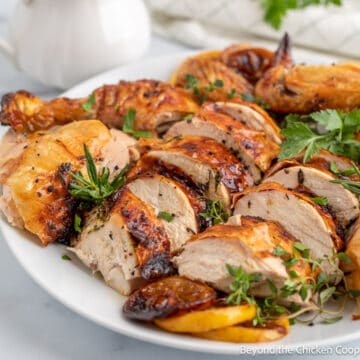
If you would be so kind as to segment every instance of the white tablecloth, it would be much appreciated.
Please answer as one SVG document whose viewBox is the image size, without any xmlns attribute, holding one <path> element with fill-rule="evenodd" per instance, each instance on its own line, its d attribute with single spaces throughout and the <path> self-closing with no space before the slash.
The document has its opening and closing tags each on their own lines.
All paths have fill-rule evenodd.
<svg viewBox="0 0 360 360">
<path fill-rule="evenodd" d="M 64 359 L 91 360 L 100 359 L 104 360 L 111 359 L 129 359 L 184 360 L 196 360 L 209 359 L 213 360 L 228 359 L 236 359 L 240 356 L 233 357 L 193 353 L 171 349 L 145 343 L 125 337 L 96 325 L 74 313 L 52 298 L 36 284 L 32 280 L 23 270 L 10 252 L 3 238 L 0 235 L 0 360 L 17 360 L 21 359 L 34 360 Z M 6 92 L 23 88 L 48 98 L 58 95 L 59 91 L 55 89 L 51 89 L 33 81 L 28 77 L 13 69 L 10 63 L 0 55 L 0 96 Z M 185 50 L 183 46 L 154 37 L 147 57 Z M 0 35 L 5 33 L 3 0 L 0 0 Z M 266 359 L 275 359 L 279 356 L 267 356 Z M 360 346 L 358 342 L 348 346 Z M 288 356 L 287 359 L 294 359 L 296 356 Z M 333 359 L 341 357 L 333 355 Z"/>
</svg>

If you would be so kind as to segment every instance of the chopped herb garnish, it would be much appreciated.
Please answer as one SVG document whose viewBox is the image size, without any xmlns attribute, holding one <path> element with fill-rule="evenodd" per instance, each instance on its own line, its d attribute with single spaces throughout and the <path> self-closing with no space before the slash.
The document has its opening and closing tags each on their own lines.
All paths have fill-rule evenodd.
<svg viewBox="0 0 360 360">
<path fill-rule="evenodd" d="M 208 220 L 211 220 L 213 225 L 226 222 L 228 220 L 229 216 L 223 209 L 222 204 L 219 200 L 207 200 L 206 205 L 207 203 L 207 211 L 205 212 L 200 213 L 200 216 Z"/>
<path fill-rule="evenodd" d="M 321 206 L 326 206 L 328 203 L 328 199 L 325 197 L 310 197 L 311 200 L 317 204 Z"/>
<path fill-rule="evenodd" d="M 195 76 L 191 74 L 186 74 L 185 79 L 185 83 L 184 88 L 187 89 L 192 89 L 195 96 L 200 94 L 199 87 L 199 83 Z"/>
<path fill-rule="evenodd" d="M 223 81 L 219 79 L 218 79 L 213 82 L 209 82 L 209 85 L 206 87 L 204 87 L 204 90 L 209 92 L 213 92 L 215 89 L 215 88 L 219 87 L 223 87 L 224 85 Z"/>
<path fill-rule="evenodd" d="M 157 216 L 158 218 L 166 220 L 168 222 L 172 222 L 175 216 L 174 214 L 171 214 L 165 211 L 160 211 Z"/>
<path fill-rule="evenodd" d="M 142 131 L 136 130 L 134 129 L 135 123 L 136 110 L 134 109 L 129 109 L 129 110 L 125 116 L 124 115 L 122 131 L 136 138 L 151 138 L 153 134 L 149 131 Z"/>
<path fill-rule="evenodd" d="M 236 93 L 236 89 L 234 88 L 233 87 L 231 91 L 226 93 L 228 99 L 233 99 L 231 98 L 235 97 Z"/>
<path fill-rule="evenodd" d="M 360 110 L 354 110 L 347 113 L 336 110 L 325 110 L 313 113 L 307 116 L 306 120 L 309 120 L 317 125 L 322 127 L 325 131 L 320 133 L 312 129 L 309 125 L 304 123 L 302 117 L 295 115 L 287 116 L 289 120 L 286 127 L 281 130 L 282 135 L 284 135 L 285 139 L 281 146 L 280 160 L 291 158 L 296 156 L 305 151 L 303 160 L 305 164 L 314 155 L 321 149 L 327 150 L 335 154 L 347 157 L 355 161 L 360 161 L 360 142 L 355 139 L 355 135 L 360 129 Z"/>
<path fill-rule="evenodd" d="M 62 257 L 62 260 L 71 261 L 72 260 L 67 254 L 63 254 L 65 255 L 62 255 L 61 259 Z"/>
<path fill-rule="evenodd" d="M 86 102 L 82 104 L 81 108 L 87 112 L 91 112 L 92 108 L 93 104 L 94 105 L 96 97 L 95 93 L 92 93 L 89 97 Z"/>
<path fill-rule="evenodd" d="M 75 181 L 70 183 L 69 192 L 73 197 L 92 203 L 99 206 L 104 200 L 122 186 L 125 182 L 125 174 L 127 170 L 127 166 L 125 167 L 114 177 L 112 181 L 109 180 L 110 176 L 110 168 L 104 167 L 98 172 L 94 161 L 86 145 L 84 143 L 84 151 L 86 160 L 87 178 L 79 171 L 70 173 Z"/>
<path fill-rule="evenodd" d="M 80 215 L 76 213 L 74 217 L 74 229 L 77 233 L 81 233 L 82 230 L 81 225 L 82 219 Z"/>
</svg>

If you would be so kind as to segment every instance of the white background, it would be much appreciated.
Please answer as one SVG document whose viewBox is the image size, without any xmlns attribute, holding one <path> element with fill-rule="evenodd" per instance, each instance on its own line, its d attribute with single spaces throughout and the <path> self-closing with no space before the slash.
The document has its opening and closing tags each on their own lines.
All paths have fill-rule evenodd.
<svg viewBox="0 0 360 360">
<path fill-rule="evenodd" d="M 57 359 L 75 359 L 82 360 L 103 359 L 131 359 L 184 360 L 199 360 L 206 359 L 215 360 L 236 359 L 240 356 L 222 356 L 202 354 L 164 348 L 134 340 L 102 328 L 78 316 L 53 299 L 32 281 L 16 261 L 0 236 L 0 360 L 26 359 L 30 360 Z M 58 90 L 48 88 L 34 81 L 14 69 L 10 63 L 0 54 L 0 97 L 6 92 L 23 88 L 45 97 L 51 97 L 59 94 Z M 159 38 L 153 37 L 151 48 L 146 57 L 181 51 L 186 47 Z M 6 20 L 12 10 L 15 0 L 0 0 L 0 36 L 6 36 Z M 267 359 L 274 359 L 280 356 L 266 356 Z M 340 358 L 333 349 L 334 354 L 331 358 Z M 298 356 L 286 356 L 286 359 L 294 359 Z M 328 359 L 330 356 L 318 356 L 318 358 Z M 360 346 L 360 341 L 349 346 Z M 302 355 L 303 360 L 310 356 Z M 244 354 L 243 358 L 250 358 Z M 88 296 L 96 296 L 95 293 Z"/>
</svg>

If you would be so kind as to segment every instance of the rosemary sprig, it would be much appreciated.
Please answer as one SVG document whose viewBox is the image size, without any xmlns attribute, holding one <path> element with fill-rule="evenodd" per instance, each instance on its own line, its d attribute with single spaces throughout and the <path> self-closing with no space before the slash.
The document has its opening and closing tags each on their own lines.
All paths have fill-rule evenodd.
<svg viewBox="0 0 360 360">
<path fill-rule="evenodd" d="M 100 172 L 98 174 L 95 163 L 86 145 L 84 143 L 84 149 L 88 179 L 80 171 L 71 173 L 71 175 L 75 181 L 71 182 L 69 188 L 69 193 L 74 197 L 91 203 L 99 206 L 106 198 L 112 194 L 124 184 L 126 179 L 125 174 L 127 170 L 127 165 L 114 177 L 112 181 L 109 180 L 110 176 L 110 170 L 106 167 L 101 168 Z"/>
<path fill-rule="evenodd" d="M 346 189 L 359 196 L 360 198 L 360 181 L 357 181 L 349 179 L 335 179 L 330 181 L 330 182 L 340 184 Z M 343 175 L 347 176 L 356 175 L 360 177 L 360 171 L 357 166 L 353 161 L 352 164 L 352 169 L 344 170 L 346 171 L 341 172 L 336 168 L 336 164 L 331 164 L 331 170 L 337 174 Z"/>
</svg>

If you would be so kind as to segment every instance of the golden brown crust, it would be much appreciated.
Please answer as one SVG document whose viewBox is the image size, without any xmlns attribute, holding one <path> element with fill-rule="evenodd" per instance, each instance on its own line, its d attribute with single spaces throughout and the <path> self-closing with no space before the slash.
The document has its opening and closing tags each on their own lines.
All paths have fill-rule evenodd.
<svg viewBox="0 0 360 360">
<path fill-rule="evenodd" d="M 247 154 L 261 171 L 265 171 L 270 167 L 272 162 L 278 155 L 280 151 L 280 146 L 268 138 L 264 132 L 253 130 L 248 128 L 239 122 L 227 115 L 213 111 L 202 109 L 196 113 L 196 117 L 208 122 L 215 124 L 220 129 L 231 135 L 238 145 L 242 152 Z"/>
<path fill-rule="evenodd" d="M 150 143 L 146 140 L 140 141 L 144 145 L 148 143 L 148 150 L 162 150 L 175 153 L 183 154 L 194 159 L 194 161 L 207 165 L 219 173 L 219 179 L 231 193 L 244 190 L 244 188 L 253 184 L 252 180 L 249 173 L 233 154 L 232 154 L 222 145 L 212 139 L 208 138 L 193 136 L 186 136 L 188 137 L 175 138 L 165 142 Z M 151 158 L 151 154 L 142 156 L 143 157 L 132 170 L 130 174 L 138 174 L 148 172 L 156 166 L 154 159 Z"/>
<path fill-rule="evenodd" d="M 93 91 L 95 95 L 94 103 L 88 111 L 84 110 L 82 106 L 87 102 L 89 98 L 76 99 L 60 98 L 49 101 L 44 101 L 28 92 L 22 91 L 5 95 L 2 99 L 2 110 L 0 114 L 1 125 L 9 125 L 17 131 L 30 132 L 41 129 L 46 129 L 55 125 L 62 125 L 73 121 L 97 118 L 109 126 L 121 129 L 124 115 L 132 108 L 136 109 L 135 130 L 147 130 L 155 132 L 157 126 L 163 122 L 178 120 L 184 115 L 195 112 L 199 106 L 185 93 L 184 89 L 174 87 L 166 83 L 154 80 L 139 80 L 134 82 L 121 81 L 116 85 L 105 85 Z"/>
<path fill-rule="evenodd" d="M 94 158 L 98 157 L 103 147 L 112 137 L 109 131 L 100 121 L 89 121 L 85 127 L 80 123 L 69 124 L 65 127 L 60 128 L 53 132 L 41 132 L 33 135 L 17 162 L 17 167 L 6 180 L 4 185 L 9 186 L 15 206 L 24 223 L 25 228 L 39 237 L 44 246 L 53 241 L 67 242 L 72 230 L 73 218 L 76 202 L 67 192 L 68 185 L 71 180 L 70 173 L 79 169 L 84 165 L 83 152 L 83 143 L 87 145 Z"/>
<path fill-rule="evenodd" d="M 163 318 L 172 315 L 179 315 L 182 313 L 193 310 L 203 310 L 210 307 L 214 302 L 216 298 L 216 292 L 211 288 L 206 285 L 179 276 L 175 276 L 162 279 L 145 286 L 132 294 L 127 300 L 123 308 L 123 312 L 126 317 L 133 319 L 149 321 L 158 318 Z"/>
<path fill-rule="evenodd" d="M 273 52 L 263 48 L 257 48 L 242 44 L 235 44 L 226 48 L 222 51 L 220 56 L 225 65 L 226 65 L 235 71 L 242 74 L 248 81 L 254 84 L 261 78 L 263 74 L 271 65 L 273 58 L 274 54 Z"/>
<path fill-rule="evenodd" d="M 281 113 L 293 113 L 306 114 L 316 111 L 326 109 L 338 109 L 346 111 L 352 110 L 360 107 L 360 63 L 353 62 L 351 63 L 341 63 L 333 65 L 323 65 L 315 66 L 297 65 L 289 69 L 281 65 L 270 68 L 258 82 L 255 89 L 255 94 L 266 101 L 270 106 L 271 110 Z"/>
<path fill-rule="evenodd" d="M 199 94 L 194 94 L 193 89 L 189 89 L 188 92 L 196 101 L 201 101 L 204 97 L 208 100 L 216 101 L 228 99 L 227 94 L 236 88 L 237 96 L 242 93 L 253 93 L 253 87 L 240 73 L 235 73 L 232 69 L 228 67 L 218 59 L 213 57 L 196 56 L 187 59 L 181 64 L 177 70 L 175 84 L 182 87 L 186 86 L 186 77 L 189 73 L 194 76 L 198 82 Z M 213 83 L 217 80 L 222 80 L 224 86 L 216 87 L 211 91 L 207 91 L 203 88 L 209 87 L 209 83 Z"/>
<path fill-rule="evenodd" d="M 131 234 L 138 242 L 136 249 L 136 254 L 141 270 L 142 277 L 148 280 L 163 276 L 169 275 L 174 271 L 170 261 L 170 242 L 163 225 L 156 215 L 154 209 L 138 198 L 126 187 L 121 189 L 119 197 L 111 211 L 121 214 Z"/>
</svg>

